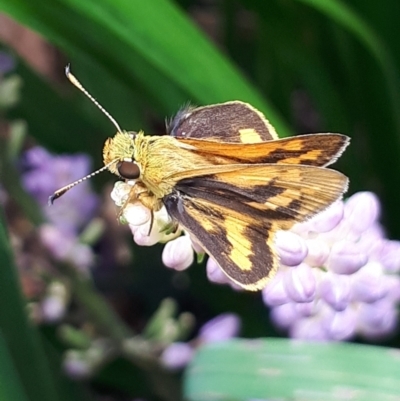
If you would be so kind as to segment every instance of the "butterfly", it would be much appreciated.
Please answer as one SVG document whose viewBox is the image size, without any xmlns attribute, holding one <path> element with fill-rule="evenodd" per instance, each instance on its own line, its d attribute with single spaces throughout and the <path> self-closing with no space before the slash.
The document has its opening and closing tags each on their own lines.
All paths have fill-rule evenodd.
<svg viewBox="0 0 400 401">
<path fill-rule="evenodd" d="M 108 116 L 117 128 L 115 136 L 106 140 L 103 151 L 104 167 L 86 177 L 55 192 L 50 198 L 52 202 L 78 183 L 106 169 L 127 181 L 136 180 L 126 202 L 140 202 L 153 212 L 165 207 L 173 222 L 188 232 L 219 265 L 226 275 L 245 290 L 256 291 L 262 289 L 278 270 L 279 260 L 274 242 L 276 231 L 289 229 L 296 223 L 303 222 L 326 208 L 341 197 L 348 187 L 348 179 L 344 174 L 326 167 L 337 160 L 349 143 L 348 136 L 332 133 L 303 135 L 279 139 L 275 130 L 262 113 L 247 103 L 236 101 L 200 107 L 183 107 L 167 125 L 165 136 L 147 136 L 141 131 L 137 132 L 121 130 L 115 121 L 81 85 L 68 70 L 66 75 L 77 86 Z"/>
</svg>

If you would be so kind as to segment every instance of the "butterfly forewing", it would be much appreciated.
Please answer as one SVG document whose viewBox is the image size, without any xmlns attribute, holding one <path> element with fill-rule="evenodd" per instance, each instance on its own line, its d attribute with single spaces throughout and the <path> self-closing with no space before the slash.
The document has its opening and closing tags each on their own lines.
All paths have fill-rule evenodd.
<svg viewBox="0 0 400 401">
<path fill-rule="evenodd" d="M 204 155 L 205 157 L 218 156 L 222 163 L 266 163 L 289 164 L 320 166 L 326 166 L 334 162 L 342 153 L 348 144 L 348 137 L 340 134 L 335 134 L 311 134 L 252 144 L 226 143 L 219 143 L 217 147 L 213 142 L 209 141 L 192 139 L 181 139 L 182 142 L 195 148 L 196 153 Z"/>
</svg>

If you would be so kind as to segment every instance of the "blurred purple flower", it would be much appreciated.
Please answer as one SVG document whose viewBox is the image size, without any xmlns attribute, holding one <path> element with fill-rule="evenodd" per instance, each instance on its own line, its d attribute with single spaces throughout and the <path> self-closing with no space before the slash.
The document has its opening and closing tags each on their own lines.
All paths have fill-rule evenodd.
<svg viewBox="0 0 400 401">
<path fill-rule="evenodd" d="M 224 341 L 237 336 L 240 330 L 241 323 L 239 318 L 234 314 L 230 313 L 227 313 L 219 315 L 202 326 L 199 332 L 198 339 L 201 343 L 208 343 L 213 342 Z"/>
<path fill-rule="evenodd" d="M 2 51 L 0 51 L 0 76 L 5 74 L 11 71 L 15 68 L 15 60 L 9 53 Z"/>
<path fill-rule="evenodd" d="M 66 286 L 61 282 L 54 281 L 48 285 L 44 299 L 40 302 L 41 316 L 42 320 L 49 323 L 59 322 L 64 316 L 67 306 L 69 298 L 69 292 Z"/>
<path fill-rule="evenodd" d="M 0 204 L 3 205 L 5 204 L 8 198 L 8 194 L 7 193 L 1 184 L 0 182 Z"/>
<path fill-rule="evenodd" d="M 34 147 L 27 151 L 22 162 L 23 174 L 22 182 L 26 190 L 39 202 L 48 221 L 53 224 L 61 231 L 76 234 L 93 216 L 96 210 L 98 203 L 98 197 L 91 191 L 89 182 L 84 182 L 78 185 L 67 193 L 50 207 L 47 204 L 49 196 L 56 190 L 86 175 L 90 172 L 90 164 L 89 159 L 86 155 L 62 156 L 53 156 L 44 149 L 40 147 Z"/>
<path fill-rule="evenodd" d="M 51 253 L 55 259 L 70 262 L 84 273 L 88 273 L 88 268 L 93 264 L 94 256 L 92 249 L 88 245 L 81 243 L 78 236 L 82 230 L 90 221 L 96 212 L 99 201 L 97 195 L 91 191 L 89 182 L 83 182 L 68 192 L 51 206 L 48 205 L 48 198 L 58 189 L 87 175 L 90 171 L 90 164 L 89 159 L 86 155 L 62 156 L 53 156 L 43 148 L 36 146 L 25 152 L 21 161 L 23 187 L 37 200 L 47 221 L 48 222 L 40 227 L 39 234 L 42 242 Z M 51 314 L 54 303 L 50 303 L 46 306 Z"/>
<path fill-rule="evenodd" d="M 345 202 L 339 201 L 307 222 L 299 224 L 292 229 L 291 234 L 296 233 L 300 241 L 304 242 L 308 251 L 297 266 L 286 263 L 287 257 L 283 258 L 292 247 L 287 243 L 283 254 L 280 248 L 281 266 L 279 273 L 262 292 L 264 302 L 271 307 L 271 315 L 274 322 L 280 327 L 289 331 L 290 335 L 295 338 L 319 340 L 346 340 L 358 334 L 371 339 L 375 339 L 391 333 L 395 328 L 397 321 L 396 306 L 400 299 L 400 242 L 385 239 L 382 229 L 378 222 L 380 207 L 377 197 L 370 192 L 361 192 L 352 196 Z M 301 248 L 293 245 L 293 250 Z M 277 240 L 277 247 L 281 248 Z"/>
<path fill-rule="evenodd" d="M 49 224 L 43 224 L 39 229 L 39 234 L 42 242 L 56 259 L 70 262 L 83 273 L 88 273 L 88 268 L 94 263 L 94 255 L 92 249 L 88 245 L 80 243 L 78 237 L 69 231 L 61 231 L 57 226 Z"/>
<path fill-rule="evenodd" d="M 92 374 L 92 368 L 89 362 L 81 355 L 83 354 L 73 350 L 70 350 L 66 352 L 65 358 L 63 362 L 63 367 L 66 374 L 70 377 L 76 379 L 85 379 L 89 378 Z"/>
<path fill-rule="evenodd" d="M 161 356 L 161 360 L 164 366 L 172 370 L 181 369 L 185 367 L 189 363 L 193 356 L 196 348 L 202 344 L 227 340 L 231 338 L 235 337 L 239 334 L 241 323 L 239 318 L 237 315 L 230 313 L 226 313 L 217 316 L 209 321 L 200 328 L 198 336 L 188 343 L 176 342 L 169 345 L 163 352 Z"/>
<path fill-rule="evenodd" d="M 164 366 L 172 370 L 176 370 L 184 368 L 188 364 L 192 358 L 195 351 L 193 347 L 190 343 L 176 342 L 169 345 L 163 352 L 161 356 L 161 361 Z"/>
</svg>

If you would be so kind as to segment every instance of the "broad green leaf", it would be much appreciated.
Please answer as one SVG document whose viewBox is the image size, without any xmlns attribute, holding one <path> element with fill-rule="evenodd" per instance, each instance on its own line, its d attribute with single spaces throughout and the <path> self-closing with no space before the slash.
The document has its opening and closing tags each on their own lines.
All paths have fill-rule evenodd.
<svg viewBox="0 0 400 401">
<path fill-rule="evenodd" d="M 396 399 L 400 393 L 400 383 L 398 373 L 400 369 L 400 351 L 387 348 L 345 343 L 311 343 L 274 338 L 255 340 L 234 340 L 222 343 L 213 343 L 200 348 L 186 372 L 185 381 L 185 395 L 190 401 L 223 400 L 275 399 L 293 401 L 305 400 L 310 401 L 336 401 L 342 399 L 350 399 L 354 401 L 391 401 Z"/>
<path fill-rule="evenodd" d="M 116 1 L 106 0 L 99 2 L 92 0 L 82 2 L 77 0 L 43 1 L 40 8 L 22 0 L 12 1 L 0 0 L 0 9 L 39 32 L 61 48 L 74 61 L 74 57 L 92 64 L 97 62 L 105 68 L 109 74 L 122 81 L 134 90 L 141 89 L 148 95 L 148 99 L 156 99 L 166 113 L 171 113 L 187 100 L 204 104 L 236 99 L 247 101 L 264 112 L 282 135 L 286 135 L 289 131 L 284 123 L 272 106 L 255 90 L 229 61 L 210 42 L 170 0 L 159 0 L 147 2 L 138 0 L 126 1 L 120 0 Z"/>
</svg>

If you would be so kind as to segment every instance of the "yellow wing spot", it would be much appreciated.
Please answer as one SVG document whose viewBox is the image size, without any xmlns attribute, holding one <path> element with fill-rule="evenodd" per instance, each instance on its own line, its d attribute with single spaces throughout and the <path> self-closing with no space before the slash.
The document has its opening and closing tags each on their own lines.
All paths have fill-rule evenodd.
<svg viewBox="0 0 400 401">
<path fill-rule="evenodd" d="M 226 230 L 227 234 L 227 238 L 231 245 L 232 245 L 232 249 L 228 256 L 232 261 L 234 263 L 243 270 L 248 271 L 252 270 L 252 263 L 249 258 L 253 253 L 252 250 L 252 245 L 251 243 L 245 234 L 246 227 L 238 224 L 235 220 L 228 216 L 224 219 L 224 226 Z"/>
<path fill-rule="evenodd" d="M 239 130 L 240 140 L 243 143 L 249 144 L 262 142 L 262 139 L 259 133 L 252 128 L 248 128 Z"/>
</svg>

